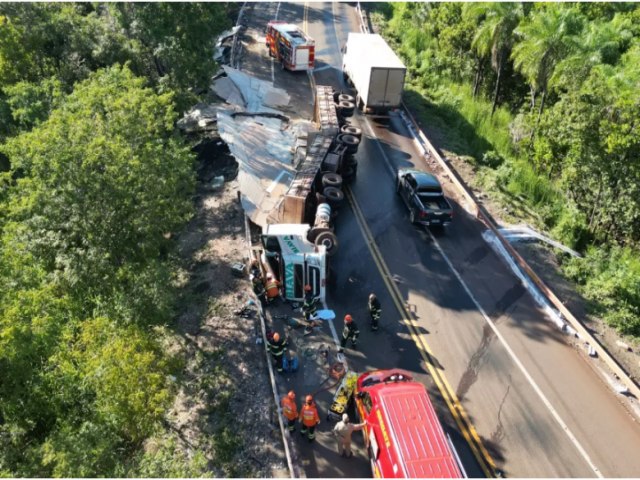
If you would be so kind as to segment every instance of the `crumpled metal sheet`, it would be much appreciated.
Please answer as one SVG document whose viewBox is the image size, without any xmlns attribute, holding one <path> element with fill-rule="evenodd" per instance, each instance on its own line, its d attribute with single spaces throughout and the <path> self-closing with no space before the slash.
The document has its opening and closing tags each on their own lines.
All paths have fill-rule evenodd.
<svg viewBox="0 0 640 480">
<path fill-rule="evenodd" d="M 177 121 L 177 127 L 188 133 L 205 130 L 214 130 L 217 120 L 216 116 L 217 112 L 217 108 L 215 106 L 203 103 L 198 103 L 187 112 L 182 118 Z"/>
<path fill-rule="evenodd" d="M 234 118 L 232 109 L 225 110 L 219 109 L 218 114 L 218 130 L 221 137 L 227 144 L 231 153 L 240 164 L 238 178 L 241 194 L 241 202 L 245 212 L 254 223 L 263 227 L 270 223 L 278 223 L 278 208 L 295 175 L 293 146 L 297 137 L 311 124 L 307 121 L 288 123 L 280 119 L 259 116 L 251 117 L 239 116 Z"/>
<path fill-rule="evenodd" d="M 291 99 L 284 89 L 274 88 L 271 82 L 260 80 L 228 66 L 223 66 L 226 76 L 215 80 L 213 87 L 215 92 L 229 103 L 227 108 L 217 108 L 218 132 L 239 164 L 238 177 L 242 207 L 253 223 L 263 227 L 271 223 L 279 223 L 279 207 L 295 176 L 296 151 L 300 136 L 306 137 L 309 130 L 314 129 L 311 122 L 302 120 L 294 121 L 260 115 L 250 116 L 233 116 L 236 112 L 259 113 L 272 113 L 284 115 L 277 107 L 286 107 Z"/>
<path fill-rule="evenodd" d="M 286 107 L 289 103 L 290 97 L 286 91 L 282 89 L 274 87 L 271 82 L 258 79 L 224 64 L 223 68 L 227 76 L 215 80 L 212 87 L 216 94 L 227 101 L 228 103 L 242 107 L 247 112 L 261 112 L 282 113 L 277 110 L 278 107 Z"/>
</svg>

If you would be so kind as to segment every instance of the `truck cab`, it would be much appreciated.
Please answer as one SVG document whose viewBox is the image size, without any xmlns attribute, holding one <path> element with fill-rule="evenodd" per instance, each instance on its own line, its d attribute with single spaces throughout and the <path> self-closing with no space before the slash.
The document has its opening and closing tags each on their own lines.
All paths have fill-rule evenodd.
<svg viewBox="0 0 640 480">
<path fill-rule="evenodd" d="M 287 300 L 296 301 L 302 301 L 305 295 L 304 286 L 310 284 L 314 296 L 324 300 L 326 293 L 327 263 L 325 245 L 317 245 L 307 240 L 310 228 L 308 224 L 270 224 L 263 229 L 262 242 L 263 249 L 262 261 L 281 283 L 283 295 Z"/>
</svg>

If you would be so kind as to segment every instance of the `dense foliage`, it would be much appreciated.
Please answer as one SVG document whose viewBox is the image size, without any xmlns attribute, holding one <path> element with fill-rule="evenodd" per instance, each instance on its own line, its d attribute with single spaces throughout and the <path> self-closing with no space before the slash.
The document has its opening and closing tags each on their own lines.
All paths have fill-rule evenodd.
<svg viewBox="0 0 640 480">
<path fill-rule="evenodd" d="M 165 326 L 171 323 L 175 308 L 173 232 L 179 231 L 192 213 L 191 198 L 195 182 L 192 153 L 173 128 L 181 108 L 206 86 L 215 69 L 211 53 L 215 37 L 228 23 L 225 4 L 168 3 L 144 4 L 4 3 L 0 5 L 0 374 L 0 475 L 37 477 L 154 476 L 198 476 L 205 472 L 206 460 L 198 451 L 189 459 L 174 448 L 176 439 L 161 426 L 175 390 L 176 361 L 163 348 Z"/>
<path fill-rule="evenodd" d="M 536 213 L 539 223 L 564 242 L 586 253 L 585 259 L 572 261 L 567 272 L 581 282 L 588 297 L 597 303 L 597 312 L 623 332 L 640 337 L 640 278 L 629 264 L 640 258 L 640 136 L 637 125 L 640 111 L 640 7 L 632 3 L 407 3 L 375 4 L 375 18 L 410 70 L 406 100 L 424 116 L 426 122 L 449 131 L 443 147 L 471 158 L 487 188 L 493 187 L 511 205 L 525 204 Z"/>
</svg>

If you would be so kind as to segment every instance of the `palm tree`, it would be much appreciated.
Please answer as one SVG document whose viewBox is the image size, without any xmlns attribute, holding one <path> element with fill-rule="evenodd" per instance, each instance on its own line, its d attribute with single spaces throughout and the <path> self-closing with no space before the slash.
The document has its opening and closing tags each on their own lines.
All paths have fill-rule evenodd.
<svg viewBox="0 0 640 480">
<path fill-rule="evenodd" d="M 567 7 L 560 4 L 551 4 L 546 8 L 534 11 L 514 32 L 521 39 L 515 45 L 512 51 L 511 57 L 514 61 L 514 67 L 522 73 L 530 84 L 532 100 L 531 105 L 535 108 L 536 97 L 539 92 L 541 98 L 538 116 L 538 122 L 544 108 L 545 100 L 550 80 L 559 62 L 568 56 L 577 49 L 577 39 L 576 35 L 582 29 L 582 17 L 576 9 Z"/>
<path fill-rule="evenodd" d="M 615 65 L 619 61 L 621 56 L 633 37 L 631 21 L 627 16 L 616 14 L 612 20 L 604 22 L 592 21 L 587 24 L 574 53 L 560 62 L 550 80 L 550 85 L 575 85 L 575 79 L 586 79 L 593 67 L 600 64 Z"/>
<path fill-rule="evenodd" d="M 491 64 L 497 75 L 493 98 L 492 115 L 494 114 L 497 104 L 504 62 L 513 44 L 513 33 L 523 16 L 522 4 L 510 2 L 491 2 L 487 3 L 469 3 L 464 5 L 464 15 L 477 20 L 481 22 L 473 39 L 472 46 L 481 56 L 491 55 Z"/>
</svg>

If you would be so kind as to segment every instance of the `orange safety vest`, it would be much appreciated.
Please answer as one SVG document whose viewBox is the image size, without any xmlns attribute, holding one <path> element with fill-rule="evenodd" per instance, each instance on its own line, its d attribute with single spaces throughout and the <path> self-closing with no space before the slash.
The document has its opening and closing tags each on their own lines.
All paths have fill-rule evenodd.
<svg viewBox="0 0 640 480">
<path fill-rule="evenodd" d="M 291 400 L 288 396 L 282 398 L 281 404 L 283 411 L 284 416 L 289 420 L 295 420 L 298 416 L 298 411 L 296 406 L 295 401 Z"/>
<path fill-rule="evenodd" d="M 279 296 L 279 284 L 276 279 L 272 279 L 267 281 L 266 285 L 267 297 L 270 298 L 274 298 L 278 296 Z"/>
<path fill-rule="evenodd" d="M 314 426 L 319 423 L 320 419 L 315 405 L 309 405 L 305 404 L 302 408 L 300 414 L 300 419 L 305 427 L 310 427 Z"/>
</svg>

